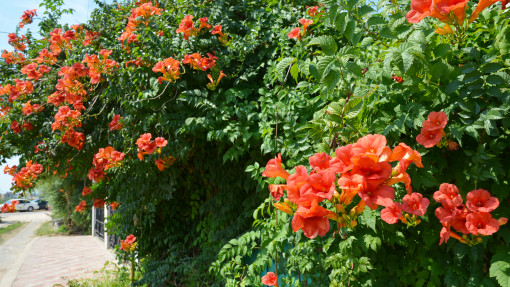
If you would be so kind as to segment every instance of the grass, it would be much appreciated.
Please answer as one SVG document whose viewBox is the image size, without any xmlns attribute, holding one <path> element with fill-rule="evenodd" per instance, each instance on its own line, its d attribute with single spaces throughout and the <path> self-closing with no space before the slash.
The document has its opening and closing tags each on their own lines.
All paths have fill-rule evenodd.
<svg viewBox="0 0 510 287">
<path fill-rule="evenodd" d="M 10 225 L 6 227 L 0 228 L 0 243 L 3 243 L 1 242 L 6 241 L 17 234 L 21 229 L 23 227 L 28 223 L 24 222 L 17 222 L 15 223 Z"/>
<path fill-rule="evenodd" d="M 67 233 L 64 229 L 63 231 L 60 227 L 58 230 L 54 230 L 54 229 L 52 226 L 52 222 L 50 221 L 43 223 L 36 232 L 37 236 L 47 236 L 60 235 L 67 234 Z"/>
<path fill-rule="evenodd" d="M 106 262 L 104 267 L 100 270 L 94 272 L 92 278 L 87 278 L 73 279 L 68 281 L 67 283 L 69 287 L 127 287 L 131 286 L 129 275 L 129 270 L 125 267 L 120 267 L 113 263 Z"/>
</svg>

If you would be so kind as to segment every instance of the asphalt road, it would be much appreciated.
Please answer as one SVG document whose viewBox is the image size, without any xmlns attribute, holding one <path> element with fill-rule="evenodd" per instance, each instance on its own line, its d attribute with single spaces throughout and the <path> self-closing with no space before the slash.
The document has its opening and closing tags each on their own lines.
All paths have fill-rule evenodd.
<svg viewBox="0 0 510 287">
<path fill-rule="evenodd" d="M 49 216 L 50 212 L 46 211 L 36 211 L 32 212 L 25 212 L 5 213 L 0 215 L 3 223 L 0 223 L 0 227 L 3 227 L 18 221 L 29 222 L 29 224 L 16 235 L 0 245 L 0 286 L 11 286 L 15 279 L 17 274 L 27 255 L 36 237 L 35 232 L 45 221 L 50 221 L 51 217 Z"/>
</svg>

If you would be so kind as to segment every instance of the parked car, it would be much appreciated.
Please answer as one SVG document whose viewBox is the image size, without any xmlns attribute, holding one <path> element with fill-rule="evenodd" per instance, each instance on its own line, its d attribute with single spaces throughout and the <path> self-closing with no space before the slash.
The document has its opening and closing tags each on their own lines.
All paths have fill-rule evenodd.
<svg viewBox="0 0 510 287">
<path fill-rule="evenodd" d="M 30 200 L 22 199 L 12 199 L 10 200 L 5 203 L 10 204 L 11 204 L 12 201 L 19 201 L 19 202 L 16 206 L 16 210 L 19 211 L 28 211 L 30 212 L 34 210 L 39 209 L 39 207 L 38 203 L 29 201 Z"/>
<path fill-rule="evenodd" d="M 32 201 L 33 203 L 37 203 L 38 205 L 38 209 L 43 209 L 48 210 L 48 202 L 44 200 L 40 199 L 37 199 Z"/>
</svg>

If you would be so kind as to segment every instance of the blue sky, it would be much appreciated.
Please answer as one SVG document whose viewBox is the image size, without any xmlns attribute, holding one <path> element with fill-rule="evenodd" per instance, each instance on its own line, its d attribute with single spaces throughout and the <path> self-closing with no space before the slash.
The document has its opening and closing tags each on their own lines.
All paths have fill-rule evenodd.
<svg viewBox="0 0 510 287">
<path fill-rule="evenodd" d="M 27 10 L 37 9 L 37 17 L 42 17 L 44 10 L 38 6 L 42 0 L 0 0 L 1 7 L 0 12 L 0 51 L 7 50 L 11 51 L 12 47 L 7 43 L 8 33 L 15 32 L 17 24 L 21 21 L 21 17 L 26 9 Z M 64 15 L 60 22 L 64 23 L 75 24 L 85 23 L 89 18 L 90 13 L 95 8 L 97 8 L 93 0 L 64 0 L 65 4 L 65 8 L 71 8 L 75 10 L 74 15 Z M 34 23 L 25 26 L 21 31 L 23 35 L 29 28 L 34 34 L 38 34 L 38 20 L 35 19 Z M 110 4 L 113 0 L 102 0 Z"/>
<path fill-rule="evenodd" d="M 8 33 L 15 32 L 17 24 L 21 21 L 21 17 L 26 9 L 27 10 L 37 9 L 38 16 L 36 18 L 43 15 L 43 11 L 39 6 L 40 0 L 0 0 L 1 7 L 0 12 L 0 40 L 0 51 L 6 50 L 13 51 L 12 47 L 7 43 Z M 89 18 L 90 13 L 97 7 L 92 0 L 65 0 L 65 8 L 71 8 L 75 10 L 74 15 L 64 15 L 60 22 L 64 23 L 75 24 L 85 23 Z M 5 164 L 2 164 L 0 171 L 0 193 L 8 192 L 12 181 L 12 177 L 8 175 L 4 175 L 3 171 Z M 34 18 L 34 23 L 25 26 L 21 31 L 23 35 L 27 29 L 31 29 L 34 35 L 38 34 L 38 20 Z M 10 166 L 14 165 L 18 165 L 19 158 L 15 157 L 8 160 L 7 164 Z M 113 0 L 106 0 L 107 3 L 111 3 Z"/>
</svg>

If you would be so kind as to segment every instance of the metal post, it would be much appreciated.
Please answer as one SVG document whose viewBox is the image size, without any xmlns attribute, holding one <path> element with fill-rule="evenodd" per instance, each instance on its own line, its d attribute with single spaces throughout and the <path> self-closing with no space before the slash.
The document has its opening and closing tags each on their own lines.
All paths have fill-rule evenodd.
<svg viewBox="0 0 510 287">
<path fill-rule="evenodd" d="M 103 227 L 104 235 L 104 240 L 105 248 L 108 249 L 108 237 L 109 237 L 106 231 L 106 226 L 109 214 L 109 211 L 108 206 L 106 203 L 103 208 L 104 208 L 104 223 Z"/>
<path fill-rule="evenodd" d="M 92 228 L 91 232 L 92 236 L 95 236 L 95 218 L 96 220 L 95 215 L 95 207 L 92 207 Z"/>
</svg>

